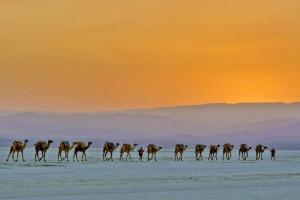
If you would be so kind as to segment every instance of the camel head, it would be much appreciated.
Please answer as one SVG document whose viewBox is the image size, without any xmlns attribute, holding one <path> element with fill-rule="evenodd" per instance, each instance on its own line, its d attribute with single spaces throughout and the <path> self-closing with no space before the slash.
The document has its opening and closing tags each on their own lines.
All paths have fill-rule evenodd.
<svg viewBox="0 0 300 200">
<path fill-rule="evenodd" d="M 138 146 L 138 144 L 134 143 L 136 144 L 133 144 L 134 147 Z"/>
<path fill-rule="evenodd" d="M 48 140 L 48 143 L 49 145 L 53 143 L 53 141 L 52 140 Z"/>
<path fill-rule="evenodd" d="M 121 144 L 117 143 L 116 143 L 115 147 L 116 145 L 116 148 Z"/>
<path fill-rule="evenodd" d="M 217 147 L 219 148 L 220 146 L 218 143 Z"/>
<path fill-rule="evenodd" d="M 89 147 L 91 144 L 92 146 L 92 142 L 88 142 Z"/>
<path fill-rule="evenodd" d="M 204 145 L 202 146 L 205 148 L 208 146 Z"/>
<path fill-rule="evenodd" d="M 26 139 L 25 139 L 24 143 L 28 143 L 30 141 Z"/>
<path fill-rule="evenodd" d="M 163 147 L 158 147 L 159 150 L 163 149 L 161 148 Z"/>
<path fill-rule="evenodd" d="M 249 145 L 248 150 L 251 150 L 253 148 L 250 146 Z"/>
<path fill-rule="evenodd" d="M 264 149 L 268 149 L 268 147 L 266 146 L 264 146 Z"/>
</svg>

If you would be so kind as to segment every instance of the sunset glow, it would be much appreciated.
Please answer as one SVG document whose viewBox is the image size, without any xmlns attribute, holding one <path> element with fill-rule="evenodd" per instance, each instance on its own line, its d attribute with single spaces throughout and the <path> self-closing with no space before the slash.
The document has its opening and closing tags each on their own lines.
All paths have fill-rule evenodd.
<svg viewBox="0 0 300 200">
<path fill-rule="evenodd" d="M 231 103 L 240 102 L 289 102 L 300 101 L 300 63 L 299 59 L 300 45 L 300 2 L 296 0 L 255 0 L 251 1 L 229 0 L 204 1 L 194 0 L 183 1 L 175 0 L 152 0 L 148 1 L 132 0 L 126 1 L 122 0 L 110 1 L 95 0 L 85 1 L 72 0 L 66 1 L 5 1 L 0 2 L 0 109 L 16 110 L 85 111 L 114 110 L 132 108 L 183 105 L 223 102 Z"/>
</svg>

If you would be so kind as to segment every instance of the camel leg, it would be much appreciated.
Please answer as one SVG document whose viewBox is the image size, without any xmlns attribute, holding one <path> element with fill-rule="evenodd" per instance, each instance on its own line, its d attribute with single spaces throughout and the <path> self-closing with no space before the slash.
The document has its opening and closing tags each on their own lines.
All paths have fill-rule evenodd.
<svg viewBox="0 0 300 200">
<path fill-rule="evenodd" d="M 18 162 L 19 156 L 19 150 L 17 153 L 17 158 L 16 162 Z"/>
<path fill-rule="evenodd" d="M 35 162 L 37 162 L 37 153 L 36 151 L 35 158 Z"/>
<path fill-rule="evenodd" d="M 103 147 L 103 161 L 105 161 L 105 156 L 106 158 L 105 153 L 105 149 Z"/>
<path fill-rule="evenodd" d="M 25 162 L 23 151 L 22 149 L 21 152 L 23 162 Z"/>
<path fill-rule="evenodd" d="M 180 152 L 180 160 L 183 161 L 183 157 L 182 159 L 183 155 L 182 154 L 184 153 Z"/>
<path fill-rule="evenodd" d="M 42 151 L 42 155 L 39 160 L 40 162 L 44 157 L 44 151 Z"/>
<path fill-rule="evenodd" d="M 216 160 L 218 160 L 217 153 L 215 154 Z"/>
<path fill-rule="evenodd" d="M 87 162 L 87 158 L 85 150 L 84 153 L 83 152 L 85 159 L 86 163 Z"/>
<path fill-rule="evenodd" d="M 68 160 L 69 155 L 69 151 L 66 151 L 65 154 L 65 158 L 67 161 L 68 162 L 69 162 L 69 158 Z"/>
<path fill-rule="evenodd" d="M 148 151 L 147 160 L 150 161 L 150 158 L 149 160 L 150 156 L 150 153 Z"/>
<path fill-rule="evenodd" d="M 110 152 L 110 160 L 113 161 L 113 152 Z"/>
<path fill-rule="evenodd" d="M 120 155 L 119 161 L 120 160 L 121 161 L 122 160 L 123 162 L 123 154 L 121 150 Z"/>
<path fill-rule="evenodd" d="M 223 152 L 223 159 L 224 161 L 224 156 L 225 152 Z M 227 158 L 227 155 L 226 156 Z"/>
<path fill-rule="evenodd" d="M 84 160 L 84 150 L 82 153 L 81 161 L 83 162 Z"/>
<path fill-rule="evenodd" d="M 15 157 L 15 151 L 13 151 L 12 156 L 14 162 L 16 162 Z"/>
<path fill-rule="evenodd" d="M 175 153 L 175 161 L 177 161 L 177 153 Z"/>
<path fill-rule="evenodd" d="M 154 157 L 155 161 L 157 161 L 156 154 L 157 153 L 154 153 Z"/>
<path fill-rule="evenodd" d="M 129 152 L 128 154 L 130 161 L 132 161 L 131 154 Z"/>
<path fill-rule="evenodd" d="M 75 151 L 73 157 L 73 161 L 75 161 L 75 156 L 78 163 L 79 160 L 78 157 L 78 151 Z"/>
<path fill-rule="evenodd" d="M 62 158 L 61 157 L 61 151 L 59 149 L 58 154 L 57 159 L 58 157 L 58 162 L 60 162 Z"/>
<path fill-rule="evenodd" d="M 43 156 L 44 158 L 44 162 L 46 162 L 46 151 L 45 151 Z"/>
<path fill-rule="evenodd" d="M 12 148 L 11 146 L 9 154 L 6 161 L 8 162 L 11 154 L 12 154 L 13 149 Z"/>
</svg>

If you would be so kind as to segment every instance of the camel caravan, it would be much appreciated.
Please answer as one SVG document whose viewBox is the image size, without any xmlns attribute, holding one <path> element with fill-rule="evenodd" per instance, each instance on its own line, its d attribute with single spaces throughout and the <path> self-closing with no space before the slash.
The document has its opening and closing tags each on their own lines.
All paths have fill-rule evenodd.
<svg viewBox="0 0 300 200">
<path fill-rule="evenodd" d="M 104 143 L 102 153 L 102 161 L 113 161 L 113 154 L 120 146 L 120 153 L 119 160 L 124 161 L 124 157 L 126 154 L 125 161 L 132 161 L 132 157 L 131 153 L 136 150 L 138 153 L 138 160 L 143 162 L 143 156 L 144 152 L 147 152 L 147 160 L 150 161 L 152 160 L 157 161 L 157 155 L 161 150 L 163 148 L 154 144 L 149 144 L 146 149 L 141 148 L 137 149 L 138 143 L 130 144 L 124 143 L 121 147 L 119 143 L 114 143 L 108 141 Z M 86 152 L 91 146 L 93 142 L 75 142 L 71 143 L 68 141 L 61 141 L 58 147 L 57 156 L 58 162 L 69 161 L 69 152 L 74 149 L 73 156 L 73 162 L 78 161 L 87 162 L 87 157 Z M 19 162 L 19 153 L 21 153 L 22 161 L 25 162 L 24 155 L 24 151 L 29 141 L 25 140 L 23 141 L 13 141 L 8 156 L 6 160 L 8 162 L 11 157 L 14 162 Z M 51 139 L 47 141 L 39 141 L 34 144 L 35 152 L 35 156 L 34 158 L 35 162 L 46 161 L 46 154 L 50 147 L 53 142 Z M 188 149 L 188 146 L 183 144 L 176 144 L 174 150 L 175 155 L 174 158 L 175 161 L 183 161 L 183 156 L 184 152 Z M 220 151 L 221 145 L 217 144 L 213 144 L 208 147 L 208 160 L 218 160 L 218 152 Z M 248 160 L 248 152 L 253 148 L 246 144 L 241 144 L 238 150 L 238 160 Z M 227 143 L 223 145 L 222 151 L 223 155 L 223 160 L 228 160 L 232 159 L 232 152 L 234 148 L 234 145 Z M 194 149 L 195 149 L 195 161 L 203 160 L 203 154 L 208 146 L 201 144 L 197 144 Z M 263 154 L 268 147 L 260 144 L 255 147 L 256 160 L 263 160 Z M 274 147 L 270 150 L 271 156 L 271 160 L 275 160 L 275 155 L 276 151 Z M 81 153 L 81 159 L 78 158 L 78 153 Z"/>
</svg>

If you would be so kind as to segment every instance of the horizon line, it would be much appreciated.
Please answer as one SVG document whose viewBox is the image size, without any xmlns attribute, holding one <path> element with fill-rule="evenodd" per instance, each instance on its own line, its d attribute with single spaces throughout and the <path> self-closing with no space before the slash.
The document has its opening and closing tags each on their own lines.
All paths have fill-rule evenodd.
<svg viewBox="0 0 300 200">
<path fill-rule="evenodd" d="M 273 102 L 220 102 L 210 103 L 190 104 L 180 104 L 167 106 L 161 106 L 145 107 L 129 108 L 117 109 L 105 110 L 85 111 L 69 111 L 49 110 L 44 109 L 46 110 L 41 109 L 37 110 L 19 109 L 14 110 L 12 109 L 0 109 L 0 114 L 1 112 L 20 113 L 54 113 L 66 114 L 93 113 L 111 113 L 126 112 L 130 112 L 142 110 L 150 110 L 161 109 L 176 108 L 193 107 L 210 106 L 229 105 L 227 106 L 243 105 L 247 105 L 254 104 L 252 105 L 267 104 L 280 104 L 285 105 L 300 104 L 300 101 L 291 102 L 287 102 L 275 101 Z"/>
</svg>

